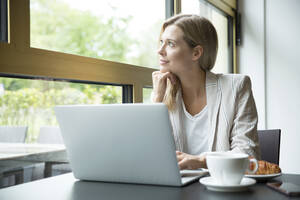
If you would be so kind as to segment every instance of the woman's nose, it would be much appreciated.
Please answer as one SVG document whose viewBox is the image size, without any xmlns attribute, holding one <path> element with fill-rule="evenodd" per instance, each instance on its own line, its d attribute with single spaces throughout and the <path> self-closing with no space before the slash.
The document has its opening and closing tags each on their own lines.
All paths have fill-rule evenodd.
<svg viewBox="0 0 300 200">
<path fill-rule="evenodd" d="M 157 52 L 159 55 L 165 55 L 165 51 L 164 46 L 163 44 L 162 46 L 160 46 Z"/>
</svg>

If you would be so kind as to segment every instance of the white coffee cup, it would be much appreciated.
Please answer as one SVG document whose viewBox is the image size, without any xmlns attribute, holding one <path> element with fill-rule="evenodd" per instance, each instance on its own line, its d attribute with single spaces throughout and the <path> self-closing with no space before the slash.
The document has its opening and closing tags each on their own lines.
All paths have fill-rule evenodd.
<svg viewBox="0 0 300 200">
<path fill-rule="evenodd" d="M 209 172 L 211 176 L 216 184 L 227 185 L 239 185 L 246 171 L 251 174 L 256 172 L 258 168 L 258 163 L 256 159 L 254 158 L 249 159 L 248 155 L 243 153 L 221 152 L 210 152 L 206 154 L 206 161 Z M 249 163 L 251 162 L 255 163 L 255 167 L 253 170 L 249 169 Z"/>
</svg>

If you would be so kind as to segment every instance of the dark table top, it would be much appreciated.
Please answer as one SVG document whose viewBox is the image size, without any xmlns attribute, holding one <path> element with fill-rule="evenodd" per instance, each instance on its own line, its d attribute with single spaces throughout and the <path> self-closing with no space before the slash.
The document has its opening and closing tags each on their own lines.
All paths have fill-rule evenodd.
<svg viewBox="0 0 300 200">
<path fill-rule="evenodd" d="M 32 182 L 3 189 L 0 190 L 0 199 L 3 200 L 51 200 L 90 200 L 107 199 L 114 200 L 118 199 L 129 200 L 142 200 L 158 200 L 163 199 L 182 200 L 180 199 L 189 200 L 200 199 L 211 200 L 226 199 L 230 200 L 239 199 L 270 199 L 274 200 L 281 199 L 297 199 L 294 197 L 288 197 L 267 187 L 264 183 L 258 183 L 251 187 L 246 191 L 233 193 L 215 192 L 207 190 L 204 185 L 197 182 L 184 187 L 172 187 L 147 185 L 125 184 L 113 183 L 95 182 L 79 181 L 74 178 L 72 173 Z M 300 185 L 300 175 L 288 174 L 283 174 L 282 176 L 272 179 L 272 181 L 284 181 L 294 183 Z"/>
</svg>

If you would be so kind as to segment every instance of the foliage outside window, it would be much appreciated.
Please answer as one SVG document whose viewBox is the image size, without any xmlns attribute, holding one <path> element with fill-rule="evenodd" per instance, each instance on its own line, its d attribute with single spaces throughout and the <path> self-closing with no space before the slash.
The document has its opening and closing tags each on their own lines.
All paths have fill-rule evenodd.
<svg viewBox="0 0 300 200">
<path fill-rule="evenodd" d="M 134 27 L 134 21 L 140 17 L 125 13 L 124 1 L 116 0 L 102 1 L 56 0 L 30 0 L 30 43 L 31 47 L 44 49 L 90 57 L 110 60 L 138 65 L 146 67 L 158 67 L 156 53 L 159 30 L 164 17 L 164 1 L 157 0 L 152 2 L 146 2 L 136 1 L 135 7 L 130 9 L 140 10 L 139 14 L 145 14 L 148 19 L 141 19 L 144 25 Z M 32 142 L 36 141 L 41 126 L 57 125 L 53 109 L 54 105 L 79 104 L 87 104 L 122 103 L 122 88 L 117 86 L 83 84 L 42 80 L 33 80 L 4 77 L 0 79 L 0 125 L 28 125 L 28 131 L 27 142 Z M 148 9 L 150 4 L 163 6 L 156 8 L 158 15 L 154 16 L 152 11 Z M 102 13 L 100 8 L 105 7 L 110 11 L 109 15 Z M 147 100 L 150 93 L 147 91 L 143 93 Z M 98 6 L 99 12 L 94 12 L 93 8 Z M 127 6 L 133 7 L 131 3 L 126 2 Z M 136 8 L 137 5 L 145 7 Z M 89 4 L 89 8 L 83 6 Z M 152 20 L 148 25 L 149 19 Z"/>
<path fill-rule="evenodd" d="M 153 88 L 143 88 L 143 102 L 146 103 L 151 103 L 151 95 Z"/>
<path fill-rule="evenodd" d="M 106 0 L 96 1 L 88 0 L 84 1 L 78 0 L 30 0 L 31 42 L 31 46 L 33 47 L 74 54 L 84 56 L 103 59 L 147 67 L 157 68 L 158 64 L 157 53 L 156 54 L 159 33 L 161 25 L 164 19 L 165 5 L 164 1 L 159 0 L 147 1 L 133 0 L 129 1 L 117 0 Z"/>
<path fill-rule="evenodd" d="M 41 126 L 58 126 L 54 112 L 53 107 L 57 105 L 88 104 L 95 104 L 118 103 L 122 103 L 122 88 L 118 86 L 109 86 L 86 84 L 53 81 L 39 80 L 33 80 L 10 78 L 0 78 L 0 125 L 10 126 L 11 125 L 23 125 L 28 126 L 27 142 L 32 142 L 36 141 Z"/>
</svg>

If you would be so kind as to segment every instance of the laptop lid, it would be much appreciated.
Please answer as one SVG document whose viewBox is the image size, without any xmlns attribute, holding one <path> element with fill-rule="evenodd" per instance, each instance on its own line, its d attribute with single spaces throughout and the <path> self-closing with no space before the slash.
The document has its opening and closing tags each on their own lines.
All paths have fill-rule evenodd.
<svg viewBox="0 0 300 200">
<path fill-rule="evenodd" d="M 166 105 L 162 104 L 110 104 L 106 105 L 81 105 L 59 106 L 55 106 L 55 112 L 59 123 L 69 159 L 75 178 L 84 180 L 135 183 L 148 184 L 170 185 L 177 186 L 182 185 L 175 152 L 175 145 L 171 130 L 171 126 Z"/>
</svg>

